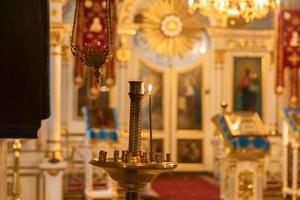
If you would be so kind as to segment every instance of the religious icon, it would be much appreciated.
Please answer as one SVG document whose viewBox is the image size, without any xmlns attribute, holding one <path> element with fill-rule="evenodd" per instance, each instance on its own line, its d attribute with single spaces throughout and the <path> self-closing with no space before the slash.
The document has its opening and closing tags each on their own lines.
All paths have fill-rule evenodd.
<svg viewBox="0 0 300 200">
<path fill-rule="evenodd" d="M 99 95 L 94 99 L 95 98 L 92 99 L 89 94 L 89 78 L 88 73 L 85 73 L 82 87 L 78 88 L 77 87 L 76 94 L 74 97 L 75 99 L 75 109 L 76 107 L 75 118 L 77 118 L 82 119 L 83 117 L 82 107 L 85 106 L 99 108 L 97 109 L 104 110 L 109 109 L 109 95 L 110 95 L 109 91 L 101 92 L 99 92 Z M 87 72 L 90 69 L 86 69 Z"/>
<path fill-rule="evenodd" d="M 192 70 L 178 75 L 178 88 L 177 111 L 177 129 L 201 129 L 202 125 L 201 120 L 202 122 L 201 111 L 201 73 L 200 66 Z"/>
<path fill-rule="evenodd" d="M 202 152 L 203 154 L 202 143 L 202 139 L 179 139 L 177 142 L 177 162 L 180 163 L 202 163 L 203 161 L 203 157 Z"/>
<path fill-rule="evenodd" d="M 153 145 L 152 143 L 153 147 L 153 152 L 160 152 L 164 153 L 164 148 L 163 139 L 153 139 L 152 141 Z"/>
<path fill-rule="evenodd" d="M 257 113 L 255 112 L 233 112 L 235 113 L 226 114 L 224 115 L 225 121 L 228 126 L 230 133 L 234 136 L 246 136 L 244 135 L 251 136 L 256 135 L 263 136 L 267 136 L 269 135 L 267 131 L 266 131 L 263 123 L 261 119 Z"/>
<path fill-rule="evenodd" d="M 88 108 L 90 125 L 93 128 L 98 128 L 96 129 L 103 128 L 111 128 L 111 129 L 115 128 L 116 125 L 115 122 L 113 111 L 111 108 L 95 108 L 91 107 L 93 108 Z"/>
<path fill-rule="evenodd" d="M 261 116 L 262 112 L 262 100 L 261 71 L 261 58 L 257 57 L 235 57 L 234 60 L 234 100 L 233 105 L 234 111 L 251 111 L 259 113 Z"/>
</svg>

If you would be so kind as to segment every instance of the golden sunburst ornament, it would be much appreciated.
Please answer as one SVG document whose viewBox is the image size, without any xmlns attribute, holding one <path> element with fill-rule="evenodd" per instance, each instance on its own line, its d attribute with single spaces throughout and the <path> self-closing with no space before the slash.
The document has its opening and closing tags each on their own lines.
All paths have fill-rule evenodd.
<svg viewBox="0 0 300 200">
<path fill-rule="evenodd" d="M 198 20 L 195 15 L 190 14 L 188 10 L 188 5 L 186 0 L 150 0 L 147 5 L 145 9 L 141 12 L 142 18 L 141 26 L 142 30 L 142 37 L 147 43 L 149 48 L 155 50 L 159 55 L 171 57 L 178 56 L 183 57 L 188 51 L 192 50 L 196 42 L 200 40 L 201 36 L 199 35 L 199 31 L 201 27 Z"/>
</svg>

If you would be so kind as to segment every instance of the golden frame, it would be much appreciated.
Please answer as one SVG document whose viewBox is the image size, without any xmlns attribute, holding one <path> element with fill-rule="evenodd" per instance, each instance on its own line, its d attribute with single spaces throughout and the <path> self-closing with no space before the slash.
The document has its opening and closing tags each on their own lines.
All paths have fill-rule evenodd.
<svg viewBox="0 0 300 200">
<path fill-rule="evenodd" d="M 224 118 L 227 125 L 231 134 L 234 136 L 267 136 L 268 134 L 261 119 L 258 114 L 259 113 L 253 112 L 232 112 L 234 113 L 229 113 L 224 115 Z M 240 125 L 243 123 L 247 123 L 246 125 L 242 126 Z"/>
<path fill-rule="evenodd" d="M 267 116 L 266 112 L 268 111 L 266 104 L 266 94 L 268 87 L 267 89 L 266 81 L 267 81 L 266 77 L 267 71 L 267 67 L 270 63 L 270 56 L 269 52 L 255 52 L 251 51 L 241 52 L 232 51 L 234 52 L 229 52 L 226 56 L 225 60 L 227 60 L 226 64 L 228 63 L 231 67 L 224 71 L 224 72 L 230 76 L 230 80 L 228 84 L 229 85 L 225 84 L 226 86 L 231 88 L 231 92 L 226 95 L 225 100 L 226 98 L 229 103 L 230 101 L 230 110 L 233 110 L 233 106 L 234 98 L 233 100 L 235 90 L 234 85 L 234 59 L 237 57 L 250 57 L 248 58 L 259 57 L 261 60 L 261 99 L 262 97 L 261 104 L 261 110 L 262 112 L 260 118 L 264 121 Z M 239 112 L 246 112 L 244 111 L 236 111 Z"/>
<path fill-rule="evenodd" d="M 264 96 L 265 86 L 264 88 L 265 80 L 265 71 L 264 73 L 265 68 L 265 64 L 264 57 L 261 55 L 245 56 L 237 54 L 236 54 L 232 56 L 232 95 L 232 110 L 235 111 L 234 109 L 235 105 L 235 94 L 236 90 L 235 85 L 235 72 L 236 74 L 235 67 L 235 60 L 238 59 L 260 59 L 260 69 L 259 69 L 261 76 L 261 81 L 260 85 L 261 89 L 261 100 L 260 104 L 261 108 L 261 115 L 263 119 L 264 113 L 264 102 L 265 98 Z M 236 112 L 248 112 L 246 111 L 236 110 Z"/>
<path fill-rule="evenodd" d="M 171 109 L 174 109 L 176 114 L 176 120 L 175 124 L 177 124 L 178 116 L 177 111 L 177 101 L 178 96 L 177 92 L 178 84 L 178 78 L 180 74 L 185 73 L 191 71 L 196 68 L 200 68 L 200 74 L 201 78 L 200 82 L 201 106 L 201 114 L 200 112 L 201 118 L 201 128 L 199 129 L 180 129 L 176 126 L 175 130 L 177 135 L 198 135 L 200 134 L 202 139 L 202 137 L 205 129 L 205 119 L 204 121 L 205 115 L 205 110 L 204 106 L 206 102 L 207 103 L 206 99 L 206 95 L 204 91 L 204 87 L 205 71 L 205 60 L 203 58 L 196 62 L 190 65 L 185 65 L 175 69 L 173 68 L 172 67 L 173 72 L 173 76 L 174 88 L 175 88 L 172 95 L 176 100 L 175 107 Z"/>
<path fill-rule="evenodd" d="M 204 66 L 202 62 L 197 62 L 197 64 L 193 64 L 192 67 L 188 66 L 189 67 L 183 67 L 183 70 L 176 70 L 174 73 L 176 77 L 175 80 L 175 87 L 176 93 L 175 91 L 176 97 L 175 95 L 176 101 L 176 105 L 175 109 L 176 117 L 176 130 L 178 134 L 194 133 L 195 134 L 203 134 L 204 126 L 204 110 L 203 106 L 205 105 L 204 102 L 205 95 L 203 91 L 204 91 Z M 201 125 L 200 129 L 188 129 L 178 128 L 178 106 L 177 108 L 178 100 L 178 91 L 177 91 L 179 83 L 179 78 L 180 74 L 183 74 L 191 71 L 197 68 L 198 68 L 200 71 L 200 80 L 199 84 L 200 92 L 200 101 L 201 99 L 200 106 L 200 112 L 201 122 L 200 120 Z"/>
<path fill-rule="evenodd" d="M 176 142 L 176 160 L 178 163 L 178 164 L 187 166 L 188 165 L 196 165 L 203 164 L 204 162 L 204 151 L 203 153 L 204 147 L 204 143 L 203 138 L 178 138 Z M 180 143 L 184 143 L 188 144 L 190 142 L 194 142 L 198 143 L 198 146 L 196 147 L 200 147 L 199 149 L 197 148 L 198 149 L 200 154 L 198 156 L 195 160 L 188 158 L 187 161 L 183 162 L 179 162 L 183 160 L 181 159 L 183 158 L 179 159 L 181 155 L 179 152 L 183 151 L 179 149 Z M 191 152 L 189 152 L 188 155 L 184 155 L 187 156 L 192 156 Z"/>
<path fill-rule="evenodd" d="M 144 59 L 138 54 L 135 65 L 137 70 L 134 75 L 135 78 L 139 79 L 140 77 L 140 70 L 143 66 L 149 70 L 159 74 L 160 76 L 161 74 L 162 82 L 162 114 L 163 122 L 162 127 L 161 129 L 157 129 L 153 128 L 154 134 L 155 135 L 166 135 L 166 132 L 168 132 L 167 126 L 168 128 L 168 123 L 165 119 L 165 116 L 168 111 L 166 108 L 166 98 L 168 94 L 166 92 L 166 87 L 165 89 L 168 80 L 167 79 L 167 69 L 162 67 L 163 66 L 156 66 Z M 145 103 L 143 104 L 148 104 L 148 96 L 149 95 L 145 94 L 143 102 Z M 150 135 L 149 134 L 148 130 L 143 128 L 141 133 L 145 133 L 146 135 Z"/>
</svg>

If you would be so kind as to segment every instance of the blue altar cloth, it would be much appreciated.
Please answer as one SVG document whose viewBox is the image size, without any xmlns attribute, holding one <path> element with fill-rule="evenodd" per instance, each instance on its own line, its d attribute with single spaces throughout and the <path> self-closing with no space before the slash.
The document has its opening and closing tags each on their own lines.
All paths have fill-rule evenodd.
<svg viewBox="0 0 300 200">
<path fill-rule="evenodd" d="M 100 128 L 102 129 L 97 130 L 90 126 L 89 113 L 88 109 L 87 107 L 83 107 L 83 111 L 85 120 L 85 131 L 89 138 L 94 139 L 98 139 L 103 140 L 108 139 L 113 141 L 117 141 L 118 139 L 118 119 L 116 110 L 113 108 L 112 110 L 114 123 L 115 127 L 112 129 L 106 129 Z"/>
<path fill-rule="evenodd" d="M 293 133 L 295 133 L 299 138 L 300 134 L 300 126 L 299 122 L 297 123 L 297 119 L 293 119 L 293 118 L 292 114 L 296 115 L 293 117 L 298 118 L 298 120 L 300 120 L 298 116 L 300 116 L 300 108 L 284 108 L 283 110 L 283 114 L 285 119 Z"/>
<path fill-rule="evenodd" d="M 221 114 L 217 114 L 215 117 L 215 121 L 218 125 L 218 126 L 221 130 L 221 132 L 223 135 L 225 139 L 231 146 L 234 150 L 239 149 L 244 149 L 248 148 L 261 149 L 265 151 L 266 153 L 268 152 L 270 148 L 270 144 L 267 138 L 263 136 L 232 136 L 228 128 L 224 118 Z"/>
</svg>

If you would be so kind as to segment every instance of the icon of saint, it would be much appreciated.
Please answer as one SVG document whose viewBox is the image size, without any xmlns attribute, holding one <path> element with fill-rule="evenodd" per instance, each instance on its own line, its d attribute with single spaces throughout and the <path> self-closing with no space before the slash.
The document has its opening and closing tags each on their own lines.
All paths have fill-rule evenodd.
<svg viewBox="0 0 300 200">
<path fill-rule="evenodd" d="M 241 98 L 242 110 L 247 111 L 256 111 L 256 103 L 257 93 L 259 88 L 258 84 L 257 75 L 256 73 L 251 74 L 250 70 L 248 69 L 247 68 L 244 75 L 239 82 L 238 87 L 238 91 L 242 92 L 241 93 Z"/>
</svg>

